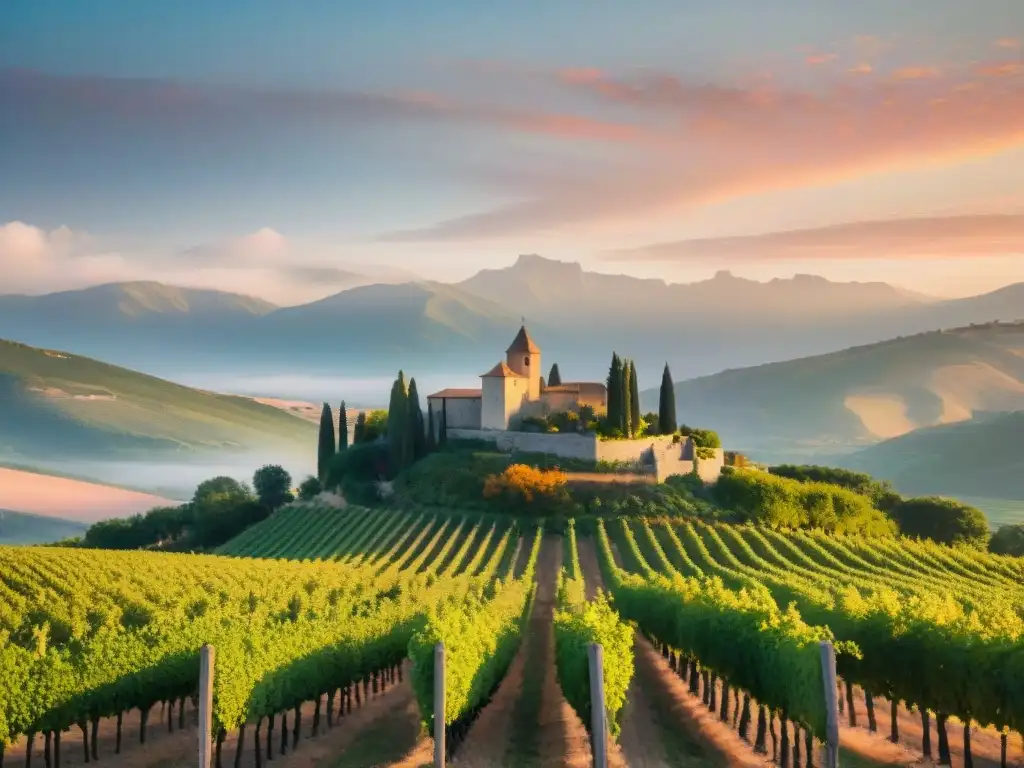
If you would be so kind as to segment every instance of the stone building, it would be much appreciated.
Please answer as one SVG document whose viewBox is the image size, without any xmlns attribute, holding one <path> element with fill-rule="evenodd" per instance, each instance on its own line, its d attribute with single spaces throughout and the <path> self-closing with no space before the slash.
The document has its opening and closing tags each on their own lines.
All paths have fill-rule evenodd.
<svg viewBox="0 0 1024 768">
<path fill-rule="evenodd" d="M 516 427 L 522 419 L 531 416 L 545 416 L 551 413 L 579 410 L 583 406 L 590 406 L 597 412 L 607 410 L 607 392 L 605 384 L 597 382 L 565 382 L 558 386 L 546 387 L 542 381 L 541 351 L 523 325 L 506 352 L 505 358 L 481 376 L 481 389 L 445 389 L 427 396 L 428 407 L 433 413 L 434 423 L 440 425 L 443 413 L 448 429 L 481 430 L 508 430 Z"/>
</svg>

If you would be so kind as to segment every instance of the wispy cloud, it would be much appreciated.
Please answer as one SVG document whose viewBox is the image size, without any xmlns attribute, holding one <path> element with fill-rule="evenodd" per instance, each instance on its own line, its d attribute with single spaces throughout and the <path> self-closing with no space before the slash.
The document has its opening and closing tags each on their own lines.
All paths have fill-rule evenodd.
<svg viewBox="0 0 1024 768">
<path fill-rule="evenodd" d="M 821 65 L 838 59 L 838 55 L 834 53 L 818 53 L 809 55 L 805 58 L 805 62 L 809 65 L 815 66 L 816 65 Z"/>
<path fill-rule="evenodd" d="M 999 48 L 1013 50 L 1017 50 L 1022 47 L 1022 43 L 1020 39 L 1006 37 L 1008 38 L 1002 38 L 995 41 L 994 45 Z"/>
<path fill-rule="evenodd" d="M 926 66 L 911 66 L 894 70 L 890 75 L 897 80 L 918 80 L 935 79 L 940 77 L 942 73 L 940 69 L 936 67 Z"/>
<path fill-rule="evenodd" d="M 673 261 L 686 262 L 712 260 L 732 263 L 815 260 L 933 258 L 937 257 L 960 258 L 999 256 L 1024 253 L 1024 214 L 933 217 L 854 222 L 819 228 L 774 232 L 750 236 L 695 239 L 655 244 L 606 254 L 610 261 Z"/>
<path fill-rule="evenodd" d="M 850 74 L 863 75 L 871 74 L 874 72 L 874 68 L 869 63 L 861 63 L 847 70 Z"/>
<path fill-rule="evenodd" d="M 753 193 L 831 183 L 882 170 L 894 171 L 991 155 L 1024 143 L 1024 89 L 990 77 L 964 81 L 961 71 L 943 74 L 938 68 L 906 70 L 903 78 L 833 78 L 832 85 L 805 92 L 769 82 L 744 87 L 692 81 L 669 73 L 645 72 L 621 78 L 595 69 L 558 73 L 555 80 L 588 105 L 606 105 L 636 124 L 650 126 L 613 160 L 551 171 L 535 184 L 519 182 L 514 190 L 521 199 L 503 207 L 454 218 L 424 228 L 388 234 L 383 238 L 409 241 L 499 239 L 526 233 L 557 233 L 581 227 L 599 230 L 677 217 L 690 208 Z"/>
<path fill-rule="evenodd" d="M 229 119 L 244 125 L 246 121 L 263 118 L 283 122 L 296 119 L 336 121 L 340 124 L 385 124 L 392 122 L 427 121 L 489 126 L 493 129 L 579 141 L 632 141 L 643 135 L 640 128 L 619 122 L 540 109 L 528 110 L 499 105 L 466 102 L 425 91 L 384 93 L 331 90 L 278 89 L 183 83 L 166 80 L 82 76 L 68 77 L 24 70 L 0 70 L 0 111 L 11 112 L 42 107 L 50 115 L 63 119 L 84 113 L 97 114 L 154 122 L 214 119 Z"/>
<path fill-rule="evenodd" d="M 1024 73 L 1024 61 L 1014 61 L 1010 62 L 1001 62 L 978 65 L 975 70 L 978 75 L 985 77 L 1008 77 L 1018 75 Z"/>
</svg>

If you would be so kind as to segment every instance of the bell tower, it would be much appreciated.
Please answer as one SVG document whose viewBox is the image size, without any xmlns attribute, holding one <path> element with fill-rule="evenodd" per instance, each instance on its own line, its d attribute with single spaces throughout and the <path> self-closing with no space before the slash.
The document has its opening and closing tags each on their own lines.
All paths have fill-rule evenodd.
<svg viewBox="0 0 1024 768">
<path fill-rule="evenodd" d="M 536 401 L 540 399 L 541 358 L 541 350 L 532 339 L 526 329 L 524 320 L 523 324 L 512 343 L 506 352 L 506 362 L 508 367 L 517 374 L 528 379 L 527 400 Z"/>
</svg>

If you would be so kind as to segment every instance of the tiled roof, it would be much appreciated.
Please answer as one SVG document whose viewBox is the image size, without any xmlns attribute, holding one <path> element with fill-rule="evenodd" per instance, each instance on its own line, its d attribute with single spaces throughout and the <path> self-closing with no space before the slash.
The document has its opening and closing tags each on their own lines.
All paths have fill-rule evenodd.
<svg viewBox="0 0 1024 768">
<path fill-rule="evenodd" d="M 508 353 L 527 354 L 540 354 L 540 349 L 531 338 L 524 325 L 520 329 L 514 340 L 506 352 Z"/>
<path fill-rule="evenodd" d="M 428 399 L 480 399 L 482 396 L 482 389 L 470 389 L 448 388 L 428 396 Z"/>
<path fill-rule="evenodd" d="M 481 378 L 526 378 L 510 369 L 504 361 L 501 361 L 487 373 L 481 375 Z"/>
</svg>

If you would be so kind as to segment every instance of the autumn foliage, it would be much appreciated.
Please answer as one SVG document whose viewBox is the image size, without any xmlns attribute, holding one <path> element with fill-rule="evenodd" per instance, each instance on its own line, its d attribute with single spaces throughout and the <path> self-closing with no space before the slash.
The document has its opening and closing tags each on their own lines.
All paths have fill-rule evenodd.
<svg viewBox="0 0 1024 768">
<path fill-rule="evenodd" d="M 485 499 L 503 501 L 517 506 L 524 505 L 544 505 L 567 500 L 567 476 L 563 471 L 539 469 L 524 464 L 512 464 L 501 473 L 489 475 L 484 482 L 483 495 Z"/>
</svg>

